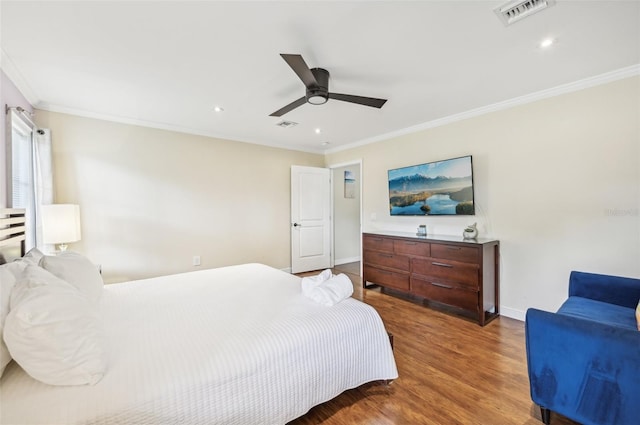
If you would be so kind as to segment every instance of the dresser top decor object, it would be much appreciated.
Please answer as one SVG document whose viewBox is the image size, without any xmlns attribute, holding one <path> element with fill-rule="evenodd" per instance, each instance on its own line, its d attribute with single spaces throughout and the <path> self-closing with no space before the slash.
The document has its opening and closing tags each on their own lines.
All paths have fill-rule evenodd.
<svg viewBox="0 0 640 425">
<path fill-rule="evenodd" d="M 473 224 L 468 226 L 464 229 L 463 234 L 464 239 L 474 239 L 478 236 L 477 223 L 473 223 Z"/>
</svg>

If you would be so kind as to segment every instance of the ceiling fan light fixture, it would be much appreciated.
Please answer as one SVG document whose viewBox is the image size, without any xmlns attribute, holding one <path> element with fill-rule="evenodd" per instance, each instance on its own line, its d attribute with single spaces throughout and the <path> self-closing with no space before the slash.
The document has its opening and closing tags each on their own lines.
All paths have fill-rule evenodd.
<svg viewBox="0 0 640 425">
<path fill-rule="evenodd" d="M 328 87 L 330 74 L 327 70 L 320 68 L 314 68 L 310 70 L 316 82 L 316 84 L 307 87 L 306 92 L 306 98 L 308 103 L 314 105 L 320 105 L 325 104 L 328 100 Z"/>
<path fill-rule="evenodd" d="M 315 93 L 317 94 L 312 94 L 307 97 L 307 101 L 309 104 L 316 105 L 321 105 L 327 102 L 328 100 L 328 96 L 324 94 L 320 93 Z"/>
</svg>

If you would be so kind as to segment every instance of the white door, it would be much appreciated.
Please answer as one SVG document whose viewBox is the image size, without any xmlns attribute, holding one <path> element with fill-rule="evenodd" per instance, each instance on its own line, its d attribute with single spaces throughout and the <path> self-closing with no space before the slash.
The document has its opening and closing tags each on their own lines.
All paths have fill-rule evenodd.
<svg viewBox="0 0 640 425">
<path fill-rule="evenodd" d="M 292 258 L 291 265 L 292 273 L 324 269 L 331 267 L 330 249 L 331 245 L 331 229 L 330 206 L 331 201 L 330 188 L 330 169 L 300 166 L 292 166 L 291 171 L 291 236 Z"/>
</svg>

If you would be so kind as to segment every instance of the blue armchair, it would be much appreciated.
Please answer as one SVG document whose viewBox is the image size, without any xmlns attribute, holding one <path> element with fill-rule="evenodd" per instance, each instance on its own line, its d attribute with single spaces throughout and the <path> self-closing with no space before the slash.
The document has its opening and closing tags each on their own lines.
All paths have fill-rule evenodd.
<svg viewBox="0 0 640 425">
<path fill-rule="evenodd" d="M 640 279 L 601 275 L 573 271 L 570 276 L 569 297 L 555 314 L 531 308 L 526 313 L 526 347 L 531 398 L 540 407 L 543 422 L 549 425 L 551 410 L 586 425 L 640 425 L 640 332 L 637 327 L 635 310 L 640 298 Z"/>
</svg>

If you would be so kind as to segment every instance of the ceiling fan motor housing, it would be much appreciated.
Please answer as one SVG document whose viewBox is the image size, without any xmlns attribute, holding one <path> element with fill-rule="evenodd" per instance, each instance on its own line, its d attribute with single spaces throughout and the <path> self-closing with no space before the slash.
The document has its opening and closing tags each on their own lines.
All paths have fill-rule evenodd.
<svg viewBox="0 0 640 425">
<path fill-rule="evenodd" d="M 317 83 L 317 86 L 308 87 L 306 90 L 306 99 L 309 104 L 318 105 L 322 105 L 328 101 L 328 92 L 329 94 L 328 86 L 330 73 L 326 70 L 321 68 L 314 68 L 310 70 L 315 78 Z"/>
</svg>

